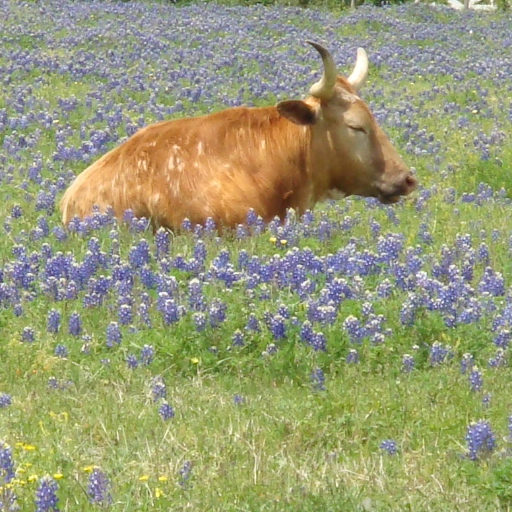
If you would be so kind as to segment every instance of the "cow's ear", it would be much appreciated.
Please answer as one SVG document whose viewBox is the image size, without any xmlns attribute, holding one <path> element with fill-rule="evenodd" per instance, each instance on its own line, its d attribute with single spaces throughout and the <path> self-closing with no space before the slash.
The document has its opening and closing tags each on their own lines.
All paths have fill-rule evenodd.
<svg viewBox="0 0 512 512">
<path fill-rule="evenodd" d="M 277 103 L 277 109 L 280 115 L 298 125 L 313 125 L 316 121 L 316 112 L 311 106 L 300 100 L 288 100 Z"/>
</svg>

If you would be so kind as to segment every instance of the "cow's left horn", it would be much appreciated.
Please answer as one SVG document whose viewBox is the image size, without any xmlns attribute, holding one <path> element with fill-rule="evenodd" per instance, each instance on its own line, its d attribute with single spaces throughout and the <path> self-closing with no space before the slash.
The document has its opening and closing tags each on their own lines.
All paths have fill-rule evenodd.
<svg viewBox="0 0 512 512">
<path fill-rule="evenodd" d="M 336 82 L 337 72 L 335 63 L 329 51 L 319 44 L 308 40 L 306 42 L 312 45 L 319 53 L 322 59 L 324 67 L 322 78 L 310 88 L 310 94 L 315 97 L 322 99 L 328 99 L 332 96 Z"/>
<path fill-rule="evenodd" d="M 353 71 L 351 75 L 347 79 L 349 83 L 353 86 L 356 91 L 359 90 L 364 83 L 366 79 L 368 72 L 368 59 L 366 51 L 362 48 L 358 48 L 357 53 L 357 58 L 355 66 Z"/>
</svg>

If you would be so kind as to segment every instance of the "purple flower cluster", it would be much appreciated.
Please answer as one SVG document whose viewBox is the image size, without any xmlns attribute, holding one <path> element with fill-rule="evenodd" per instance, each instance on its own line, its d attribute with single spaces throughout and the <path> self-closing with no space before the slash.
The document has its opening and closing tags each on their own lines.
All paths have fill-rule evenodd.
<svg viewBox="0 0 512 512">
<path fill-rule="evenodd" d="M 484 420 L 480 420 L 471 424 L 467 428 L 467 432 L 465 438 L 468 450 L 468 455 L 471 460 L 476 460 L 490 454 L 494 450 L 496 443 L 494 434 L 488 421 Z"/>
</svg>

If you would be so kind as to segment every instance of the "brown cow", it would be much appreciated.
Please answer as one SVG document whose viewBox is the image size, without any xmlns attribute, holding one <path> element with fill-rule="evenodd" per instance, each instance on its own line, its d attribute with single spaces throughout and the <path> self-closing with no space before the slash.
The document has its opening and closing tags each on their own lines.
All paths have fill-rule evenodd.
<svg viewBox="0 0 512 512">
<path fill-rule="evenodd" d="M 278 216 L 284 218 L 287 208 L 293 208 L 301 213 L 322 199 L 344 197 L 352 194 L 377 197 L 382 203 L 393 203 L 416 188 L 416 180 L 357 93 L 366 78 L 368 67 L 366 52 L 359 47 L 355 68 L 348 79 L 338 76 L 333 58 L 325 48 L 315 42 L 307 41 L 320 53 L 324 67 L 322 79 L 311 87 L 309 96 L 302 100 L 283 101 L 274 106 L 246 108 L 237 107 L 198 117 L 157 122 L 140 130 L 119 146 L 110 151 L 81 173 L 68 188 L 60 202 L 64 224 L 76 215 L 82 218 L 91 213 L 95 204 L 102 212 L 109 204 L 119 219 L 126 209 L 132 209 L 135 216 L 150 218 L 154 227 L 179 228 L 185 218 L 200 224 L 210 217 L 219 225 L 232 226 L 245 221 L 247 212 L 251 208 L 266 221 Z"/>
</svg>

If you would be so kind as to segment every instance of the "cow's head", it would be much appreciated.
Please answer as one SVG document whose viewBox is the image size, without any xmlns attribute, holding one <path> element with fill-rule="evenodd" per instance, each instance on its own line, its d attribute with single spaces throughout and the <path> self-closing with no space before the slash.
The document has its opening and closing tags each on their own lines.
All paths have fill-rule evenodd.
<svg viewBox="0 0 512 512">
<path fill-rule="evenodd" d="M 356 93 L 364 83 L 368 70 L 368 61 L 366 53 L 362 48 L 358 48 L 356 65 L 351 75 L 347 78 L 337 75 L 336 65 L 330 53 L 319 44 L 308 41 L 321 55 L 324 66 L 322 79 L 311 87 L 309 96 L 304 100 L 283 101 L 276 106 L 280 114 L 296 124 L 311 126 L 311 149 L 314 166 L 328 170 L 326 178 L 330 182 L 323 184 L 332 192 L 340 192 L 346 195 L 376 196 L 382 203 L 392 203 L 398 201 L 399 197 L 410 193 L 417 186 L 417 181 L 374 118 L 365 102 Z"/>
</svg>

